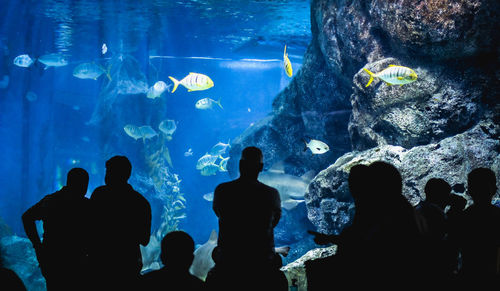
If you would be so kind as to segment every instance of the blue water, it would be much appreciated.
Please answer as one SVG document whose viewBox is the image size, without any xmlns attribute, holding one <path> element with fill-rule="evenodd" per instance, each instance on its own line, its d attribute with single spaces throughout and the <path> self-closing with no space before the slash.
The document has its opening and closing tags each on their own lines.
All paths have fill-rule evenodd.
<svg viewBox="0 0 500 291">
<path fill-rule="evenodd" d="M 185 216 L 177 226 L 192 235 L 197 244 L 204 243 L 218 223 L 209 202 L 203 199 L 203 194 L 213 191 L 216 185 L 231 179 L 225 171 L 212 176 L 203 176 L 195 169 L 196 161 L 218 142 L 232 141 L 251 125 L 271 112 L 272 99 L 292 80 L 283 71 L 283 48 L 286 43 L 295 74 L 300 67 L 303 55 L 310 40 L 309 1 L 185 1 L 96 1 L 2 0 L 0 11 L 0 80 L 8 79 L 8 83 L 0 89 L 0 190 L 0 215 L 16 235 L 25 236 L 20 219 L 23 212 L 45 195 L 55 191 L 64 184 L 67 171 L 76 166 L 85 168 L 90 174 L 89 196 L 94 189 L 103 184 L 104 162 L 114 154 L 125 154 L 133 163 L 132 185 L 140 190 L 144 188 L 153 208 L 153 232 L 160 226 L 164 200 L 139 184 L 150 168 L 145 165 L 146 146 L 158 147 L 163 144 L 168 148 L 173 164 L 167 168 L 170 176 L 178 174 L 180 191 L 186 200 Z M 180 80 L 190 72 L 207 74 L 216 84 L 207 91 L 189 92 L 181 85 L 174 94 L 165 92 L 159 99 L 147 99 L 144 94 L 115 94 L 107 111 L 96 114 L 102 100 L 106 100 L 109 82 L 104 74 L 96 80 L 78 79 L 72 75 L 74 67 L 83 62 L 95 62 L 105 67 L 118 63 L 121 58 L 137 61 L 135 73 L 144 75 L 150 87 L 159 79 L 170 85 L 169 75 Z M 151 125 L 161 135 L 156 126 L 165 118 L 177 121 L 177 129 L 171 141 L 160 142 L 158 136 L 144 142 L 127 136 L 123 129 L 124 124 Z M 49 53 L 62 53 L 70 60 L 67 66 L 45 68 L 39 61 L 27 68 L 14 65 L 13 60 L 18 55 L 27 54 L 33 59 Z M 205 96 L 220 101 L 224 109 L 200 110 L 195 108 L 194 103 Z M 109 50 L 103 55 L 101 49 L 104 42 Z M 194 155 L 186 157 L 184 153 L 190 148 Z"/>
</svg>

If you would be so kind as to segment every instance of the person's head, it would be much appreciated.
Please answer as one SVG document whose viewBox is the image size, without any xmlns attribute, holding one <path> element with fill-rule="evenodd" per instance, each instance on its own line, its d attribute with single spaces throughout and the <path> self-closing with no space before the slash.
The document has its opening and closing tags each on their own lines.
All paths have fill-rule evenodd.
<svg viewBox="0 0 500 291">
<path fill-rule="evenodd" d="M 115 156 L 106 161 L 106 167 L 105 182 L 107 185 L 118 184 L 126 184 L 131 174 L 132 166 L 130 162 L 127 157 L 123 156 Z"/>
<path fill-rule="evenodd" d="M 386 162 L 381 161 L 377 161 L 372 163 L 369 167 L 370 183 L 370 187 L 372 187 L 373 191 L 378 192 L 383 195 L 387 198 L 390 199 L 395 196 L 402 194 L 402 178 L 399 172 L 396 167 Z"/>
<path fill-rule="evenodd" d="M 167 267 L 184 271 L 187 271 L 191 265 L 194 258 L 194 249 L 195 245 L 193 240 L 191 236 L 185 232 L 181 231 L 173 231 L 166 234 L 161 243 L 161 252 L 160 257 L 163 264 Z"/>
<path fill-rule="evenodd" d="M 361 198 L 366 195 L 367 188 L 368 170 L 368 166 L 360 164 L 351 167 L 348 178 L 349 189 L 352 196 L 356 202 Z"/>
<path fill-rule="evenodd" d="M 263 157 L 262 153 L 260 149 L 256 147 L 251 146 L 246 148 L 242 151 L 241 158 L 239 164 L 240 175 L 243 177 L 253 177 L 258 178 L 258 173 L 262 171 L 263 167 Z"/>
<path fill-rule="evenodd" d="M 86 170 L 85 170 L 81 168 L 73 168 L 68 172 L 67 177 L 66 186 L 69 188 L 76 194 L 84 196 L 86 194 L 88 186 L 89 180 L 89 176 Z"/>
<path fill-rule="evenodd" d="M 487 168 L 477 168 L 468 173 L 468 192 L 475 204 L 487 204 L 491 203 L 492 198 L 495 194 L 497 190 L 495 173 L 491 170 Z"/>
<path fill-rule="evenodd" d="M 451 187 L 445 180 L 438 178 L 432 178 L 426 183 L 425 187 L 426 201 L 435 204 L 444 209 L 449 202 L 451 193 Z"/>
</svg>

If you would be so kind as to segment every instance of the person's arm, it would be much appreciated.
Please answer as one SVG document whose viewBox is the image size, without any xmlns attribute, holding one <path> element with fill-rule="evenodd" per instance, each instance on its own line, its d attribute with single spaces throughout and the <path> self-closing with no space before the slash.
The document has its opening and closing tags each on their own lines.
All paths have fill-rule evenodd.
<svg viewBox="0 0 500 291">
<path fill-rule="evenodd" d="M 41 247 L 42 243 L 37 230 L 35 220 L 41 220 L 41 201 L 33 206 L 23 213 L 22 218 L 24 229 L 27 236 L 36 251 Z"/>
<path fill-rule="evenodd" d="M 144 230 L 142 233 L 142 235 L 140 243 L 144 246 L 146 246 L 149 242 L 151 234 L 151 222 L 152 218 L 151 209 L 149 202 L 148 203 L 146 199 L 145 209 L 144 224 Z"/>
<path fill-rule="evenodd" d="M 281 217 L 281 200 L 279 194 L 279 193 L 276 189 L 274 193 L 273 210 L 273 218 L 272 225 L 273 229 L 278 223 Z"/>
</svg>

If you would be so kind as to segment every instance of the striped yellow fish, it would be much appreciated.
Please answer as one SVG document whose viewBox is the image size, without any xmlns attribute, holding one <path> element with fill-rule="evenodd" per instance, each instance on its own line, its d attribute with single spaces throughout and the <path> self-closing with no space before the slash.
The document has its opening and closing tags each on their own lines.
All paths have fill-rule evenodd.
<svg viewBox="0 0 500 291">
<path fill-rule="evenodd" d="M 214 86 L 214 84 L 212 80 L 206 75 L 198 73 L 195 73 L 191 72 L 184 78 L 180 81 L 179 81 L 174 78 L 170 76 L 169 75 L 170 80 L 174 83 L 174 86 L 171 92 L 172 93 L 174 93 L 180 83 L 182 85 L 189 90 L 187 92 L 205 90 L 210 88 Z"/>
<path fill-rule="evenodd" d="M 407 67 L 394 65 L 389 65 L 389 67 L 377 73 L 373 73 L 368 70 L 369 69 L 363 68 L 364 72 L 365 71 L 370 75 L 370 79 L 365 87 L 369 86 L 375 78 L 379 78 L 385 82 L 389 85 L 401 85 L 408 84 L 417 80 L 417 74 L 411 69 Z"/>
<path fill-rule="evenodd" d="M 286 52 L 286 46 L 285 44 L 284 55 L 284 68 L 286 73 L 288 77 L 291 77 L 293 73 L 293 71 L 291 63 Z"/>
</svg>

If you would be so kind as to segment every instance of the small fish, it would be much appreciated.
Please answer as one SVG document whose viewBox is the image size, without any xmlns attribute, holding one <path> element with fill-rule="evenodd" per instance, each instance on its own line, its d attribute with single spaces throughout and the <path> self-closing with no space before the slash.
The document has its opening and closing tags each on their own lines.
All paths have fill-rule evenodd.
<svg viewBox="0 0 500 291">
<path fill-rule="evenodd" d="M 34 92 L 30 91 L 28 91 L 25 96 L 28 101 L 33 102 L 37 100 L 38 96 Z"/>
<path fill-rule="evenodd" d="M 221 161 L 219 165 L 219 171 L 222 172 L 227 172 L 227 163 L 230 157 L 226 157 L 226 158 L 221 157 L 222 160 Z"/>
<path fill-rule="evenodd" d="M 210 202 L 213 201 L 214 193 L 215 192 L 209 192 L 211 193 L 207 193 L 203 195 L 203 197 L 205 200 Z"/>
<path fill-rule="evenodd" d="M 406 67 L 394 65 L 389 65 L 389 67 L 377 73 L 373 73 L 364 67 L 363 70 L 367 72 L 371 76 L 365 88 L 369 86 L 375 78 L 379 78 L 385 82 L 389 85 L 402 85 L 411 83 L 417 80 L 417 74 L 411 69 Z"/>
<path fill-rule="evenodd" d="M 304 151 L 306 151 L 308 147 L 311 150 L 312 154 L 322 154 L 327 152 L 328 150 L 329 152 L 329 146 L 325 143 L 321 141 L 313 139 L 311 139 L 308 144 L 304 139 L 305 146 L 304 149 Z"/>
<path fill-rule="evenodd" d="M 247 108 L 247 111 L 250 112 L 251 112 L 251 108 Z"/>
<path fill-rule="evenodd" d="M 202 110 L 211 109 L 213 108 L 213 104 L 217 104 L 221 109 L 223 109 L 222 104 L 221 106 L 220 99 L 217 101 L 216 101 L 210 98 L 205 98 L 198 100 L 195 105 L 196 108 Z"/>
<path fill-rule="evenodd" d="M 154 85 L 149 88 L 147 92 L 147 98 L 153 99 L 155 98 L 159 98 L 165 90 L 166 91 L 169 87 L 170 89 L 171 85 L 167 86 L 165 82 L 161 81 L 157 81 Z"/>
<path fill-rule="evenodd" d="M 44 55 L 38 58 L 38 61 L 46 66 L 45 69 L 49 67 L 59 67 L 68 65 L 68 61 L 66 57 L 62 55 L 55 53 L 54 54 L 50 54 Z"/>
<path fill-rule="evenodd" d="M 226 153 L 227 148 L 230 148 L 230 140 L 228 140 L 227 144 L 225 144 L 221 142 L 219 142 L 215 145 L 212 148 L 209 152 L 210 155 L 215 156 L 219 156 L 225 153 Z"/>
<path fill-rule="evenodd" d="M 171 137 L 176 130 L 176 124 L 174 120 L 164 120 L 162 121 L 161 121 L 158 128 L 161 131 L 171 139 Z"/>
<path fill-rule="evenodd" d="M 188 151 L 185 152 L 184 155 L 186 157 L 192 156 L 193 154 L 193 152 L 191 148 L 189 148 Z"/>
<path fill-rule="evenodd" d="M 101 51 L 103 55 L 107 53 L 108 49 L 106 44 L 104 42 L 101 49 Z"/>
<path fill-rule="evenodd" d="M 197 162 L 196 169 L 200 170 L 207 166 L 207 165 L 214 164 L 215 162 L 218 158 L 218 156 L 213 156 L 207 153 L 205 155 L 200 158 Z"/>
<path fill-rule="evenodd" d="M 146 139 L 147 139 L 151 138 L 157 135 L 156 131 L 149 126 L 148 125 L 139 127 L 134 125 L 129 124 L 125 125 L 124 129 L 125 133 L 136 140 L 142 137 L 144 143 Z"/>
<path fill-rule="evenodd" d="M 111 82 L 111 77 L 109 73 L 109 71 L 107 71 L 102 67 L 92 62 L 93 63 L 84 63 L 80 64 L 74 68 L 73 72 L 73 76 L 82 79 L 91 79 L 96 80 L 104 73 L 106 73 L 107 77 Z"/>
<path fill-rule="evenodd" d="M 286 52 L 286 46 L 285 44 L 284 55 L 284 68 L 286 73 L 288 77 L 291 77 L 293 73 L 293 71 L 291 63 Z"/>
<path fill-rule="evenodd" d="M 209 164 L 202 168 L 200 172 L 202 176 L 208 176 L 215 175 L 221 169 L 219 165 L 215 164 Z"/>
<path fill-rule="evenodd" d="M 16 57 L 13 61 L 14 65 L 21 67 L 30 67 L 34 62 L 27 54 L 23 54 Z"/>
<path fill-rule="evenodd" d="M 170 76 L 169 75 L 169 79 L 174 83 L 174 86 L 171 92 L 171 94 L 175 92 L 179 84 L 183 85 L 184 87 L 188 89 L 188 92 L 194 91 L 205 90 L 210 88 L 214 86 L 214 84 L 212 80 L 206 75 L 198 73 L 195 73 L 191 72 L 184 78 L 180 81 L 179 81 L 174 78 Z"/>
</svg>

